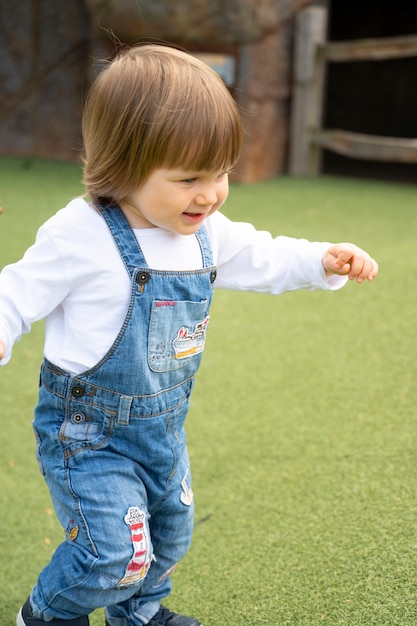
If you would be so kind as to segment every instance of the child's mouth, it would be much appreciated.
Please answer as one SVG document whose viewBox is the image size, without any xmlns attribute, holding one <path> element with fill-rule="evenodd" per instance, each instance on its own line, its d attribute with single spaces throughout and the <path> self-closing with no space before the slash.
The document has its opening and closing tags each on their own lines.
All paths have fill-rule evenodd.
<svg viewBox="0 0 417 626">
<path fill-rule="evenodd" d="M 204 218 L 205 214 L 203 213 L 194 213 L 184 212 L 183 215 L 186 220 L 192 223 L 196 223 L 201 222 Z"/>
</svg>

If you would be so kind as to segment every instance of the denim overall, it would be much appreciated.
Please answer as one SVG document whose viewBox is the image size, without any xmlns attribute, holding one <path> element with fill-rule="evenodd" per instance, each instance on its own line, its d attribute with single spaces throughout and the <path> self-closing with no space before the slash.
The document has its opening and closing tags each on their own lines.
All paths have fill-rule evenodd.
<svg viewBox="0 0 417 626">
<path fill-rule="evenodd" d="M 131 278 L 131 291 L 128 311 L 120 331 L 111 348 L 97 365 L 79 375 L 71 375 L 45 360 L 41 369 L 40 394 L 34 422 L 39 464 L 48 484 L 57 514 L 67 536 L 41 574 L 31 596 L 35 617 L 52 616 L 69 620 L 88 614 L 96 608 L 106 606 L 109 626 L 140 626 L 156 613 L 161 599 L 169 594 L 171 587 L 170 574 L 189 548 L 193 527 L 193 503 L 188 456 L 183 426 L 195 375 L 201 361 L 216 273 L 207 234 L 204 225 L 196 235 L 202 252 L 203 268 L 195 271 L 162 271 L 149 268 L 134 234 L 122 212 L 116 205 L 101 210 Z"/>
</svg>

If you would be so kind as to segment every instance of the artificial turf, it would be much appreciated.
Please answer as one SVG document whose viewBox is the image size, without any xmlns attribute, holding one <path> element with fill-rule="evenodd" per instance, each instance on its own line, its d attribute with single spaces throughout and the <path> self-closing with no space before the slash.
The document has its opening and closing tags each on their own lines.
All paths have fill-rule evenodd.
<svg viewBox="0 0 417 626">
<path fill-rule="evenodd" d="M 380 275 L 372 284 L 349 284 L 338 293 L 300 292 L 276 296 L 216 291 L 206 349 L 187 423 L 196 507 L 196 527 L 192 548 L 174 575 L 174 590 L 167 604 L 175 610 L 197 615 L 205 626 L 407 626 L 416 622 L 417 560 L 416 404 L 417 218 L 416 186 L 325 177 L 309 180 L 283 177 L 267 183 L 233 187 L 224 212 L 235 220 L 249 221 L 276 234 L 330 241 L 350 240 L 367 249 L 380 263 Z M 0 625 L 13 626 L 16 612 L 62 536 L 36 463 L 31 425 L 42 346 L 43 324 L 36 322 L 31 333 L 15 346 L 12 362 L 0 371 L 1 416 L 0 529 L 1 584 Z M 79 165 L 0 158 L 0 266 L 18 258 L 32 241 L 39 224 L 82 190 Z M 102 610 L 93 613 L 91 626 L 103 625 Z"/>
</svg>

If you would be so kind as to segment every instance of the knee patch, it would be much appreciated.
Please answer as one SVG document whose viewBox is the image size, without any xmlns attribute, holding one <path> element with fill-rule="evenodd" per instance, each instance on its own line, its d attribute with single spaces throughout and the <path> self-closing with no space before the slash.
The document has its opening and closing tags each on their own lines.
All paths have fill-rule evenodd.
<svg viewBox="0 0 417 626">
<path fill-rule="evenodd" d="M 132 556 L 126 567 L 124 575 L 118 582 L 118 586 L 137 585 L 143 581 L 147 574 L 153 558 L 151 542 L 146 512 L 137 507 L 130 507 L 124 519 L 129 528 L 132 546 Z"/>
</svg>

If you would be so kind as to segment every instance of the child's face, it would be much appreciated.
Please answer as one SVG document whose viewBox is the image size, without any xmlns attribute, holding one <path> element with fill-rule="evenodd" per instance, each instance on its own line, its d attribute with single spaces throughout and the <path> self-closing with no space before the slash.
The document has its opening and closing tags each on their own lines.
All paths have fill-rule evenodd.
<svg viewBox="0 0 417 626">
<path fill-rule="evenodd" d="M 122 201 L 120 205 L 132 227 L 137 228 L 146 228 L 159 227 L 178 234 L 187 235 L 194 234 L 200 227 L 205 219 L 219 208 L 224 202 L 228 195 L 228 172 L 197 172 L 159 168 L 154 171 L 144 184 Z"/>
</svg>

